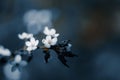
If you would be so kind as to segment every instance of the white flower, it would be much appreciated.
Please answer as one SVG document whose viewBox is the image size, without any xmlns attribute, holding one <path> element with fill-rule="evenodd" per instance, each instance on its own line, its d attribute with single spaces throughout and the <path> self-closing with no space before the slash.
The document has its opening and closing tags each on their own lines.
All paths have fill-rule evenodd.
<svg viewBox="0 0 120 80">
<path fill-rule="evenodd" d="M 39 41 L 40 40 L 35 40 L 35 38 L 33 37 L 29 39 L 31 40 L 30 41 L 26 41 L 26 43 L 25 43 L 27 47 L 27 51 L 29 51 L 29 52 L 33 50 L 37 49 L 37 48 Z"/>
<path fill-rule="evenodd" d="M 52 46 L 50 45 L 55 45 L 57 42 L 57 38 L 55 38 L 57 37 L 53 38 L 50 36 L 46 36 L 46 39 L 43 39 L 42 42 L 46 48 L 50 48 Z"/>
<path fill-rule="evenodd" d="M 23 32 L 22 34 L 18 34 L 19 39 L 30 39 L 32 36 L 33 38 L 33 34 L 31 34 Z"/>
<path fill-rule="evenodd" d="M 58 32 L 56 35 L 56 30 L 54 29 L 48 29 L 48 27 L 45 27 L 45 28 L 43 32 L 45 35 L 54 37 L 58 37 L 59 36 Z"/>
<path fill-rule="evenodd" d="M 8 49 L 3 48 L 5 47 L 0 46 L 0 55 L 5 56 L 10 56 L 11 54 L 10 50 Z"/>
<path fill-rule="evenodd" d="M 20 63 L 22 61 L 22 57 L 20 55 L 16 55 L 14 59 L 15 64 L 16 63 Z"/>
</svg>

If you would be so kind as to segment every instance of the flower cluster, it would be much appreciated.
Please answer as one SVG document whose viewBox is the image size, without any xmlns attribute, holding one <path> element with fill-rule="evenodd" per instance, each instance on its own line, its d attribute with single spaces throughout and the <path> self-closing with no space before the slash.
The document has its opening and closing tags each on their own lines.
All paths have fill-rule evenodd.
<svg viewBox="0 0 120 80">
<path fill-rule="evenodd" d="M 26 50 L 30 52 L 37 49 L 37 48 L 39 41 L 40 40 L 34 40 L 36 39 L 32 37 L 31 39 L 30 37 L 30 41 L 26 41 L 26 43 L 25 43 L 27 47 L 27 49 Z"/>
<path fill-rule="evenodd" d="M 67 63 L 66 64 L 67 60 L 66 61 L 65 57 L 73 57 L 78 55 L 73 54 L 71 51 L 72 44 L 70 44 L 70 40 L 65 40 L 58 43 L 58 39 L 59 33 L 56 33 L 56 30 L 52 28 L 53 29 L 50 29 L 46 26 L 43 32 L 44 36 L 45 34 L 45 39 L 44 37 L 41 41 L 43 44 L 43 46 L 39 46 L 39 40 L 35 38 L 35 36 L 33 34 L 24 32 L 22 34 L 18 34 L 19 39 L 24 40 L 25 42 L 24 47 L 18 50 L 15 50 L 17 51 L 11 53 L 8 49 L 6 49 L 1 46 L 0 47 L 0 57 L 1 55 L 0 60 L 1 58 L 10 57 L 6 60 L 8 60 L 12 66 L 11 71 L 21 70 L 21 68 L 25 66 L 31 61 L 33 57 L 33 53 L 35 53 L 32 51 L 39 49 L 37 50 L 42 49 L 43 51 L 44 54 L 45 52 L 44 59 L 47 64 L 48 62 L 48 61 L 51 55 L 50 54 L 50 50 L 51 50 L 55 51 L 57 55 L 59 60 L 66 66 L 69 67 Z"/>
<path fill-rule="evenodd" d="M 50 49 L 55 51 L 57 54 L 58 58 L 65 66 L 70 67 L 65 63 L 67 62 L 65 58 L 66 57 L 71 57 L 78 56 L 76 55 L 71 52 L 71 48 L 72 46 L 69 42 L 71 41 L 67 40 L 60 42 L 62 43 L 57 43 L 58 39 L 56 38 L 59 36 L 58 32 L 57 34 L 55 29 L 48 29 L 48 27 L 45 27 L 44 31 L 43 32 L 46 36 L 46 38 L 42 40 L 43 45 L 44 43 L 44 47 L 43 51 L 45 54 L 44 58 L 47 64 L 49 57 L 50 59 L 50 50 L 49 52 Z"/>
<path fill-rule="evenodd" d="M 34 35 L 29 33 L 23 32 L 22 34 L 18 34 L 19 39 L 26 41 L 25 42 L 24 47 L 22 49 L 18 50 L 15 52 L 14 52 L 12 57 L 10 61 L 11 64 L 13 65 L 11 70 L 14 71 L 18 69 L 21 70 L 21 68 L 27 65 L 28 63 L 29 62 L 30 62 L 33 56 L 32 53 L 32 51 L 36 50 L 38 48 L 39 40 L 36 40 L 34 36 L 32 36 Z"/>
<path fill-rule="evenodd" d="M 26 50 L 30 52 L 36 50 L 39 43 L 39 40 L 35 40 L 35 37 L 34 39 L 33 34 L 31 34 L 23 32 L 23 33 L 18 35 L 19 39 L 23 39 L 26 40 L 25 45 L 26 46 Z"/>
<path fill-rule="evenodd" d="M 45 29 L 43 33 L 46 35 L 46 38 L 42 40 L 42 42 L 46 48 L 50 48 L 52 46 L 56 45 L 57 41 L 57 37 L 59 36 L 58 32 L 56 35 L 56 30 L 54 29 L 48 29 L 48 27 L 45 27 Z"/>
</svg>

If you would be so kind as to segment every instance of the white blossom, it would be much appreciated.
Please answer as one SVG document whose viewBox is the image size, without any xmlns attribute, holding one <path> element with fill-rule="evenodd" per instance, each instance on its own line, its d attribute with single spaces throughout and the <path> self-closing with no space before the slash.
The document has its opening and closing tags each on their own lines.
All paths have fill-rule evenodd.
<svg viewBox="0 0 120 80">
<path fill-rule="evenodd" d="M 16 63 L 20 63 L 22 61 L 22 57 L 20 55 L 16 55 L 14 59 L 15 64 Z"/>
<path fill-rule="evenodd" d="M 0 46 L 0 55 L 5 56 L 10 56 L 11 54 L 10 50 L 5 48 L 2 46 Z"/>
<path fill-rule="evenodd" d="M 43 39 L 42 42 L 46 48 L 50 48 L 51 46 L 52 44 L 52 46 L 56 44 L 57 42 L 57 38 L 55 38 L 57 37 L 53 38 L 50 36 L 46 36 L 46 39 Z"/>
<path fill-rule="evenodd" d="M 19 39 L 29 39 L 34 36 L 32 35 L 34 34 L 28 34 L 30 33 L 23 32 L 22 34 L 18 34 Z"/>
<path fill-rule="evenodd" d="M 59 35 L 60 34 L 56 33 L 56 30 L 52 28 L 53 29 L 48 29 L 48 27 L 46 26 L 43 32 L 45 35 L 54 37 L 58 37 Z"/>
<path fill-rule="evenodd" d="M 29 39 L 31 40 L 30 41 L 26 41 L 25 43 L 27 47 L 27 51 L 29 51 L 29 52 L 33 50 L 37 49 L 38 43 L 39 45 L 39 40 L 35 40 L 35 38 L 33 37 Z"/>
</svg>

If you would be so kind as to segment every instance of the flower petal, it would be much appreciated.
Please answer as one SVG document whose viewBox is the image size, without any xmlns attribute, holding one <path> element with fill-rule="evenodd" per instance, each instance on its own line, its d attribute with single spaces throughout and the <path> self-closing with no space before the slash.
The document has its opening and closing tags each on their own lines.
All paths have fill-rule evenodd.
<svg viewBox="0 0 120 80">
<path fill-rule="evenodd" d="M 18 34 L 19 39 L 24 39 L 24 37 L 20 34 Z"/>
<path fill-rule="evenodd" d="M 49 35 L 50 31 L 49 31 L 48 27 L 45 27 L 44 31 L 42 32 L 46 35 Z"/>
<path fill-rule="evenodd" d="M 39 42 L 39 40 L 36 40 L 35 44 L 33 45 L 37 46 Z"/>
<path fill-rule="evenodd" d="M 25 33 L 24 31 L 22 34 L 23 37 L 26 37 L 27 35 L 26 31 Z"/>
<path fill-rule="evenodd" d="M 36 50 L 38 48 L 35 46 L 31 48 L 33 49 L 31 50 Z"/>
<path fill-rule="evenodd" d="M 22 59 L 23 58 L 19 55 L 16 55 L 14 60 L 15 60 L 16 63 L 20 63 Z"/>
<path fill-rule="evenodd" d="M 53 38 L 51 44 L 51 45 L 55 45 L 57 42 L 57 38 Z"/>
<path fill-rule="evenodd" d="M 47 48 L 50 48 L 51 47 L 50 44 L 45 44 L 43 45 Z"/>
<path fill-rule="evenodd" d="M 42 39 L 42 43 L 45 44 L 47 41 L 44 39 Z"/>
<path fill-rule="evenodd" d="M 48 41 L 52 39 L 52 37 L 50 36 L 46 36 L 46 40 Z"/>
<path fill-rule="evenodd" d="M 33 34 L 29 34 L 25 37 L 28 39 L 33 37 Z"/>
<path fill-rule="evenodd" d="M 51 29 L 50 32 L 50 34 L 51 36 L 55 34 L 56 32 L 56 30 L 55 29 Z"/>
<path fill-rule="evenodd" d="M 31 46 L 31 42 L 28 41 L 26 42 L 25 43 L 26 46 Z"/>
<path fill-rule="evenodd" d="M 30 39 L 31 44 L 35 44 L 35 39 L 36 38 L 32 37 Z"/>
<path fill-rule="evenodd" d="M 58 32 L 57 34 L 54 34 L 53 37 L 58 37 L 59 36 Z"/>
<path fill-rule="evenodd" d="M 32 35 L 34 34 L 28 34 L 30 33 L 23 32 L 22 34 L 18 34 L 18 37 L 21 39 L 28 39 L 34 36 Z"/>
<path fill-rule="evenodd" d="M 31 50 L 32 52 L 32 47 L 27 47 L 27 49 L 26 50 L 30 52 Z"/>
</svg>

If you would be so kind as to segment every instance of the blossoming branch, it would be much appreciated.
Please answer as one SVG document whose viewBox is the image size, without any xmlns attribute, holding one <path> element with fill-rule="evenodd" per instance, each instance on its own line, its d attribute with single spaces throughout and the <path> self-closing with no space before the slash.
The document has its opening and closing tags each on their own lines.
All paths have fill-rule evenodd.
<svg viewBox="0 0 120 80">
<path fill-rule="evenodd" d="M 0 46 L 0 60 L 3 61 L 3 60 L 11 64 L 12 66 L 11 70 L 14 71 L 17 69 L 20 70 L 25 66 L 32 60 L 34 51 L 37 50 L 42 49 L 44 54 L 45 54 L 44 57 L 45 62 L 48 63 L 49 58 L 51 57 L 50 52 L 51 50 L 55 51 L 58 58 L 66 67 L 70 67 L 69 66 L 66 62 L 68 61 L 64 58 L 67 57 L 73 57 L 78 55 L 73 54 L 71 50 L 72 44 L 70 44 L 70 40 L 66 40 L 59 42 L 58 43 L 58 38 L 60 34 L 55 32 L 57 31 L 56 30 L 52 28 L 53 29 L 50 29 L 47 27 L 46 26 L 43 32 L 45 36 L 45 38 L 40 41 L 44 44 L 41 46 L 39 46 L 39 44 L 40 40 L 37 40 L 34 36 L 33 34 L 23 32 L 22 34 L 18 34 L 19 39 L 24 40 L 25 42 L 24 46 L 20 49 L 15 51 L 16 52 L 12 52 L 8 49 L 3 48 L 5 47 Z"/>
</svg>

